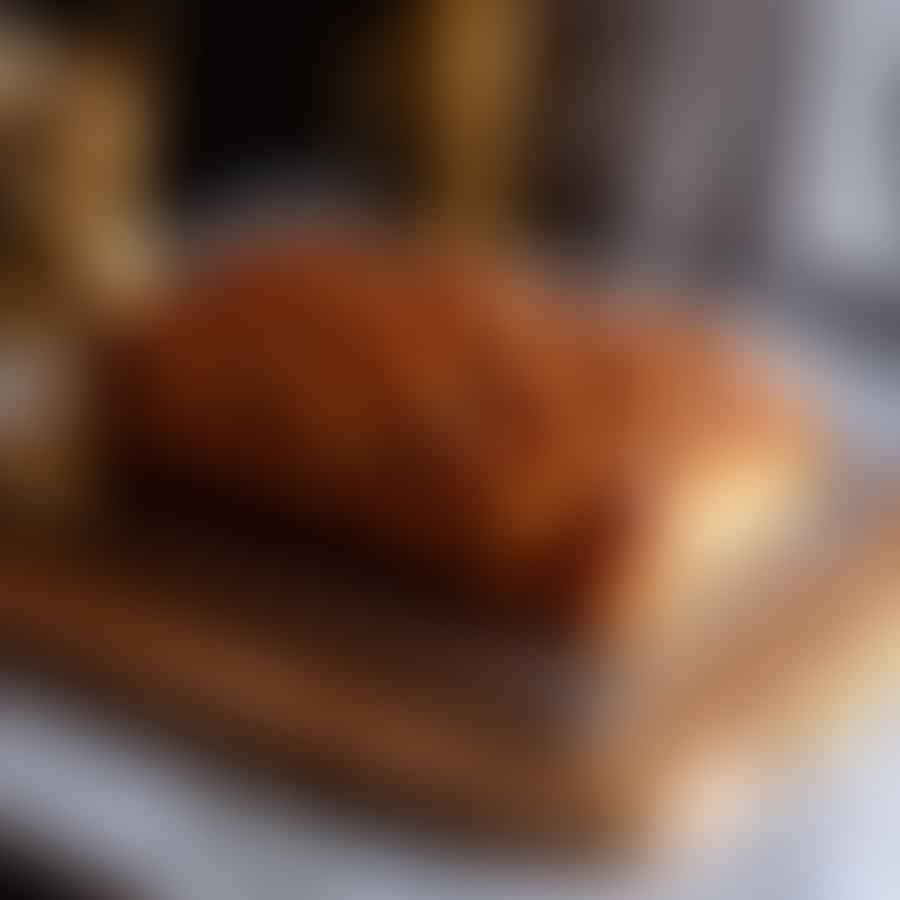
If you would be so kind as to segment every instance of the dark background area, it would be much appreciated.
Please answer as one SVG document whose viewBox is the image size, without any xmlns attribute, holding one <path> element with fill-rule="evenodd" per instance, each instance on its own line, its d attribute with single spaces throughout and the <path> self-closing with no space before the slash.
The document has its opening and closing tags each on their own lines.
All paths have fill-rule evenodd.
<svg viewBox="0 0 900 900">
<path fill-rule="evenodd" d="M 160 69 L 166 73 L 172 107 L 173 140 L 170 145 L 169 189 L 177 199 L 199 198 L 247 167 L 284 166 L 303 160 L 314 166 L 346 157 L 334 106 L 335 74 L 340 70 L 342 54 L 354 38 L 404 6 L 403 0 L 376 3 L 357 0 L 308 0 L 298 3 L 257 0 L 252 4 L 195 0 L 182 4 L 168 0 L 140 3 L 93 0 L 34 0 L 17 4 L 20 12 L 64 27 L 68 33 L 107 33 L 150 48 L 159 57 Z"/>
<path fill-rule="evenodd" d="M 152 49 L 166 78 L 171 126 L 163 186 L 165 199 L 180 208 L 202 207 L 236 183 L 272 174 L 331 180 L 377 194 L 400 206 L 414 206 L 423 191 L 420 152 L 406 109 L 390 109 L 388 119 L 360 121 L 352 107 L 352 91 L 369 76 L 352 71 L 385 34 L 400 33 L 426 6 L 413 0 L 308 0 L 298 3 L 257 0 L 253 3 L 97 0 L 19 0 L 18 9 L 64 27 L 67 34 L 101 32 Z M 526 188 L 518 199 L 517 215 L 545 239 L 600 241 L 615 234 L 628 206 L 630 183 L 622 170 L 631 154 L 626 136 L 635 107 L 634 87 L 641 54 L 651 37 L 650 5 L 615 2 L 601 4 L 564 0 L 537 5 L 541 18 L 540 91 L 530 99 L 532 126 L 527 138 Z M 405 51 L 387 44 L 388 61 L 410 64 L 394 57 Z"/>
</svg>

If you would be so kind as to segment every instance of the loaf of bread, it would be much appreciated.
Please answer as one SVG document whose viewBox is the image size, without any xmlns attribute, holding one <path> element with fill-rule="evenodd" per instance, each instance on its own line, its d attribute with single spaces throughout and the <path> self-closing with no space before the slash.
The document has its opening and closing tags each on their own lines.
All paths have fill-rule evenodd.
<svg viewBox="0 0 900 900">
<path fill-rule="evenodd" d="M 462 605 L 506 628 L 568 639 L 597 635 L 630 644 L 664 635 L 681 616 L 688 597 L 782 532 L 810 497 L 818 450 L 798 416 L 725 339 L 699 324 L 668 315 L 612 314 L 602 294 L 574 304 L 548 282 L 461 251 L 411 245 L 404 241 L 322 231 L 319 235 L 270 237 L 211 254 L 185 275 L 120 348 L 112 422 L 130 457 L 161 464 L 342 536 L 348 548 L 365 548 L 410 569 L 431 572 L 467 599 Z"/>
</svg>

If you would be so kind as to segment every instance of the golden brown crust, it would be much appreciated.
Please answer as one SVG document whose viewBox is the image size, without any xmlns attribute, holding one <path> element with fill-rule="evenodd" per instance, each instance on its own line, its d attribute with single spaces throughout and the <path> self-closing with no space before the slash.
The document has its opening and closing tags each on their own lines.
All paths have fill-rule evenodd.
<svg viewBox="0 0 900 900">
<path fill-rule="evenodd" d="M 506 620 L 537 621 L 570 631 L 608 616 L 611 602 L 636 573 L 657 566 L 657 542 L 665 540 L 669 498 L 727 458 L 766 457 L 791 442 L 757 382 L 708 330 L 674 320 L 618 320 L 600 311 L 588 322 L 553 300 L 549 288 L 460 253 L 327 235 L 245 247 L 189 276 L 132 348 L 126 382 L 135 385 L 119 413 L 143 452 L 268 500 L 303 517 L 328 523 L 370 547 L 441 573 L 462 586 L 473 587 Z"/>
</svg>

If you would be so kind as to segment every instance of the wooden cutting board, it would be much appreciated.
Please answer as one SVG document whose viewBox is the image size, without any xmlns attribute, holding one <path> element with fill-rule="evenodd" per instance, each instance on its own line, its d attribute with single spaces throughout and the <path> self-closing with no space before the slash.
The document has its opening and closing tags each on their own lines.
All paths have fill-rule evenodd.
<svg viewBox="0 0 900 900">
<path fill-rule="evenodd" d="M 325 640 L 312 623 L 273 619 L 263 628 L 226 613 L 220 599 L 229 589 L 202 567 L 163 578 L 152 566 L 105 555 L 49 554 L 9 544 L 0 555 L 0 642 L 10 656 L 31 659 L 165 724 L 177 724 L 190 735 L 216 736 L 218 747 L 242 750 L 248 759 L 353 788 L 351 792 L 481 836 L 489 835 L 571 847 L 658 834 L 679 825 L 684 809 L 670 803 L 711 747 L 738 747 L 762 769 L 792 750 L 814 751 L 833 725 L 846 722 L 895 675 L 900 639 L 899 553 L 900 520 L 893 510 L 846 542 L 838 559 L 767 600 L 767 610 L 699 660 L 650 684 L 640 702 L 617 712 L 608 731 L 564 741 L 536 741 L 455 707 L 378 671 L 347 647 Z"/>
</svg>

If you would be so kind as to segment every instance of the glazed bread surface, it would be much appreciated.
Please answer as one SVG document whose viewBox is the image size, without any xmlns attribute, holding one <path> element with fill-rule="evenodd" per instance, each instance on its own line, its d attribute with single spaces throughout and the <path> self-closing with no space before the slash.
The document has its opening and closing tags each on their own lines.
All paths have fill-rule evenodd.
<svg viewBox="0 0 900 900">
<path fill-rule="evenodd" d="M 248 243 L 207 259 L 183 276 L 121 348 L 113 426 L 133 454 L 259 500 L 408 566 L 436 573 L 500 626 L 578 638 L 595 634 L 633 643 L 664 638 L 706 580 L 750 558 L 802 510 L 812 490 L 817 448 L 801 415 L 789 410 L 761 371 L 713 330 L 676 314 L 645 316 L 610 313 L 602 294 L 572 305 L 550 282 L 462 251 L 326 233 Z"/>
</svg>

